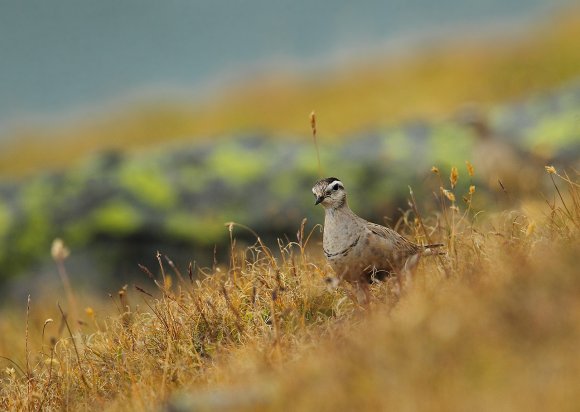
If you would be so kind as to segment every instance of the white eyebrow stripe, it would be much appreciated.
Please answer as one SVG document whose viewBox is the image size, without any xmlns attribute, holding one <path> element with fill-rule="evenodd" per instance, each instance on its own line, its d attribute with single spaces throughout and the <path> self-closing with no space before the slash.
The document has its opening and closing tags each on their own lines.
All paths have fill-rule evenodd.
<svg viewBox="0 0 580 412">
<path fill-rule="evenodd" d="M 343 189 L 344 187 L 344 186 L 342 182 L 338 180 L 337 180 L 333 182 L 328 186 L 329 189 L 333 189 L 334 188 L 338 185 L 340 185 Z"/>
</svg>

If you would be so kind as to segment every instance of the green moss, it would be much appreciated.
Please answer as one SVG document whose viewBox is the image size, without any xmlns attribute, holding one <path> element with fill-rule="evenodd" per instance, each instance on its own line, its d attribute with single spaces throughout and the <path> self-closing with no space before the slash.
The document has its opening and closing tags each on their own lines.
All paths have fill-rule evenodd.
<svg viewBox="0 0 580 412">
<path fill-rule="evenodd" d="M 412 144 L 409 140 L 404 131 L 400 129 L 388 135 L 385 139 L 384 145 L 384 149 L 386 153 L 387 158 L 392 161 L 404 161 L 412 157 Z"/>
<path fill-rule="evenodd" d="M 268 169 L 268 155 L 259 151 L 243 149 L 236 144 L 228 143 L 222 145 L 218 146 L 207 162 L 208 169 L 216 171 L 217 176 L 233 183 L 246 183 L 263 175 L 264 171 Z"/>
<path fill-rule="evenodd" d="M 297 188 L 297 178 L 289 173 L 285 173 L 277 176 L 270 184 L 270 191 L 275 198 L 279 200 L 285 200 L 294 197 L 296 192 L 300 188 Z"/>
<path fill-rule="evenodd" d="M 547 117 L 535 127 L 525 132 L 525 142 L 528 147 L 535 149 L 540 148 L 547 151 L 551 154 L 555 151 L 573 144 L 578 144 L 580 133 L 580 114 L 576 111 L 569 111 L 556 115 Z"/>
<path fill-rule="evenodd" d="M 224 225 L 225 221 L 224 219 L 215 215 L 199 217 L 191 213 L 179 212 L 166 217 L 166 228 L 170 236 L 174 236 L 186 240 L 191 240 L 203 245 L 212 245 L 224 239 L 227 234 L 227 230 Z"/>
<path fill-rule="evenodd" d="M 142 222 L 142 218 L 139 216 L 139 212 L 132 206 L 124 202 L 117 200 L 113 200 L 108 203 L 103 205 L 93 212 L 91 219 L 97 229 L 108 233 L 120 235 L 126 235 L 131 233 L 138 229 Z"/>
<path fill-rule="evenodd" d="M 51 180 L 41 177 L 32 181 L 22 189 L 20 202 L 22 211 L 25 215 L 23 219 L 23 223 L 19 228 L 11 245 L 13 249 L 17 251 L 18 256 L 27 259 L 31 256 L 37 257 L 44 255 L 48 256 L 50 252 L 50 248 L 51 236 L 54 236 L 56 229 L 53 225 L 50 214 L 53 209 L 53 203 L 55 199 L 54 189 Z"/>
<path fill-rule="evenodd" d="M 48 178 L 44 177 L 40 177 L 35 179 L 24 185 L 21 194 L 21 206 L 23 210 L 34 213 L 39 212 L 41 213 L 50 210 L 51 206 L 51 202 L 55 200 L 55 192 L 53 182 Z"/>
<path fill-rule="evenodd" d="M 473 133 L 466 129 L 451 123 L 444 123 L 435 127 L 428 141 L 431 158 L 434 163 L 453 165 L 460 167 L 472 155 L 472 151 L 474 139 Z"/>
<path fill-rule="evenodd" d="M 163 170 L 153 163 L 146 162 L 128 161 L 121 169 L 119 179 L 120 185 L 146 204 L 162 210 L 168 210 L 176 204 L 178 197 L 176 191 L 166 177 Z"/>
<path fill-rule="evenodd" d="M 179 169 L 179 173 L 178 180 L 181 187 L 190 192 L 198 193 L 204 190 L 212 177 L 213 171 L 194 165 L 187 165 Z"/>
<path fill-rule="evenodd" d="M 72 222 L 66 226 L 65 231 L 63 237 L 66 241 L 72 245 L 83 245 L 90 241 L 92 235 L 94 231 L 94 226 L 89 220 L 84 219 L 78 221 Z"/>
<path fill-rule="evenodd" d="M 11 213 L 7 205 L 5 205 L 0 199 L 0 239 L 2 239 L 7 233 L 10 228 L 11 224 Z"/>
<path fill-rule="evenodd" d="M 36 212 L 27 217 L 23 226 L 19 228 L 18 233 L 13 245 L 18 254 L 23 257 L 32 256 L 36 257 L 44 255 L 49 257 L 51 240 L 49 234 L 53 233 L 50 222 L 46 215 L 41 212 Z"/>
<path fill-rule="evenodd" d="M 302 149 L 296 158 L 296 170 L 312 176 L 319 176 L 318 167 L 318 161 L 315 146 L 308 146 Z M 328 164 L 327 159 L 326 152 L 321 154 L 321 161 L 322 165 Z M 324 165 L 323 168 L 324 171 Z"/>
</svg>

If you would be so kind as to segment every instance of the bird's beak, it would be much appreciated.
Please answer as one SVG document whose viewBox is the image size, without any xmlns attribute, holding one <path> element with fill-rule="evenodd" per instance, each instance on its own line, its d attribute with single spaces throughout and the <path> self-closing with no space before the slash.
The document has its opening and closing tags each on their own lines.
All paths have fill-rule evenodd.
<svg viewBox="0 0 580 412">
<path fill-rule="evenodd" d="M 317 205 L 321 203 L 324 199 L 324 196 L 319 196 L 321 197 L 317 197 L 315 203 L 315 205 Z"/>
</svg>

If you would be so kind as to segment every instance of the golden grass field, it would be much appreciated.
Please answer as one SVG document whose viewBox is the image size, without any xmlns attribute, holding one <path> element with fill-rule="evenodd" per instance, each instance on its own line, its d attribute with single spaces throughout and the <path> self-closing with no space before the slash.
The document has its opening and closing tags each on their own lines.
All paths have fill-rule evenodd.
<svg viewBox="0 0 580 412">
<path fill-rule="evenodd" d="M 466 33 L 461 40 L 447 41 L 416 54 L 402 55 L 368 60 L 338 67 L 310 77 L 276 73 L 230 88 L 220 96 L 196 105 L 180 102 L 136 103 L 57 126 L 26 124 L 9 132 L 12 143 L 3 145 L 0 151 L 0 174 L 7 176 L 20 176 L 50 168 L 61 169 L 84 159 L 88 154 L 104 149 L 135 150 L 169 141 L 232 136 L 242 133 L 266 133 L 277 137 L 288 136 L 307 137 L 309 133 L 306 119 L 311 109 L 316 109 L 325 139 L 338 139 L 368 128 L 395 124 L 408 119 L 421 118 L 433 120 L 448 116 L 467 102 L 476 102 L 484 107 L 526 97 L 533 93 L 564 85 L 576 79 L 580 70 L 580 54 L 577 40 L 580 36 L 580 9 L 572 8 L 549 19 L 538 22 L 521 33 L 497 33 L 491 38 L 478 38 L 476 33 Z"/>
<path fill-rule="evenodd" d="M 109 303 L 94 303 L 70 290 L 59 295 L 62 308 L 70 314 L 66 319 L 55 306 L 55 295 L 31 300 L 29 310 L 23 301 L 19 312 L 0 319 L 0 410 L 93 410 L 118 411 L 167 410 L 249 410 L 446 410 L 576 410 L 579 401 L 580 281 L 577 259 L 580 249 L 580 179 L 547 167 L 546 179 L 554 179 L 554 193 L 543 206 L 488 214 L 472 210 L 471 202 L 478 188 L 467 194 L 453 192 L 446 176 L 434 176 L 434 183 L 448 188 L 440 193 L 441 209 L 406 214 L 396 227 L 410 238 L 422 243 L 426 236 L 446 243 L 448 255 L 423 259 L 412 279 L 396 279 L 373 285 L 371 307 L 359 307 L 348 285 L 331 288 L 325 279 L 334 276 L 321 258 L 319 230 L 309 221 L 292 242 L 280 242 L 279 248 L 267 248 L 258 240 L 252 248 L 238 249 L 233 239 L 230 260 L 190 275 L 187 268 L 176 268 L 161 255 L 159 268 L 149 268 L 137 290 L 133 285 L 120 290 Z M 66 280 L 66 251 L 56 243 L 53 255 Z M 243 227 L 229 225 L 233 238 Z M 83 323 L 73 321 L 75 312 Z"/>
</svg>

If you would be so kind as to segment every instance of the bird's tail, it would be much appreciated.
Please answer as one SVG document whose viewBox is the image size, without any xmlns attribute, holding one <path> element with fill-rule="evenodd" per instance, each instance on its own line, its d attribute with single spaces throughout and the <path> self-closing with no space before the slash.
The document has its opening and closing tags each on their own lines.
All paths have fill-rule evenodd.
<svg viewBox="0 0 580 412">
<path fill-rule="evenodd" d="M 442 243 L 437 243 L 433 244 L 423 245 L 423 250 L 422 254 L 425 256 L 440 255 L 445 255 L 446 253 L 445 251 L 439 250 L 437 249 L 442 247 L 445 245 Z"/>
</svg>

